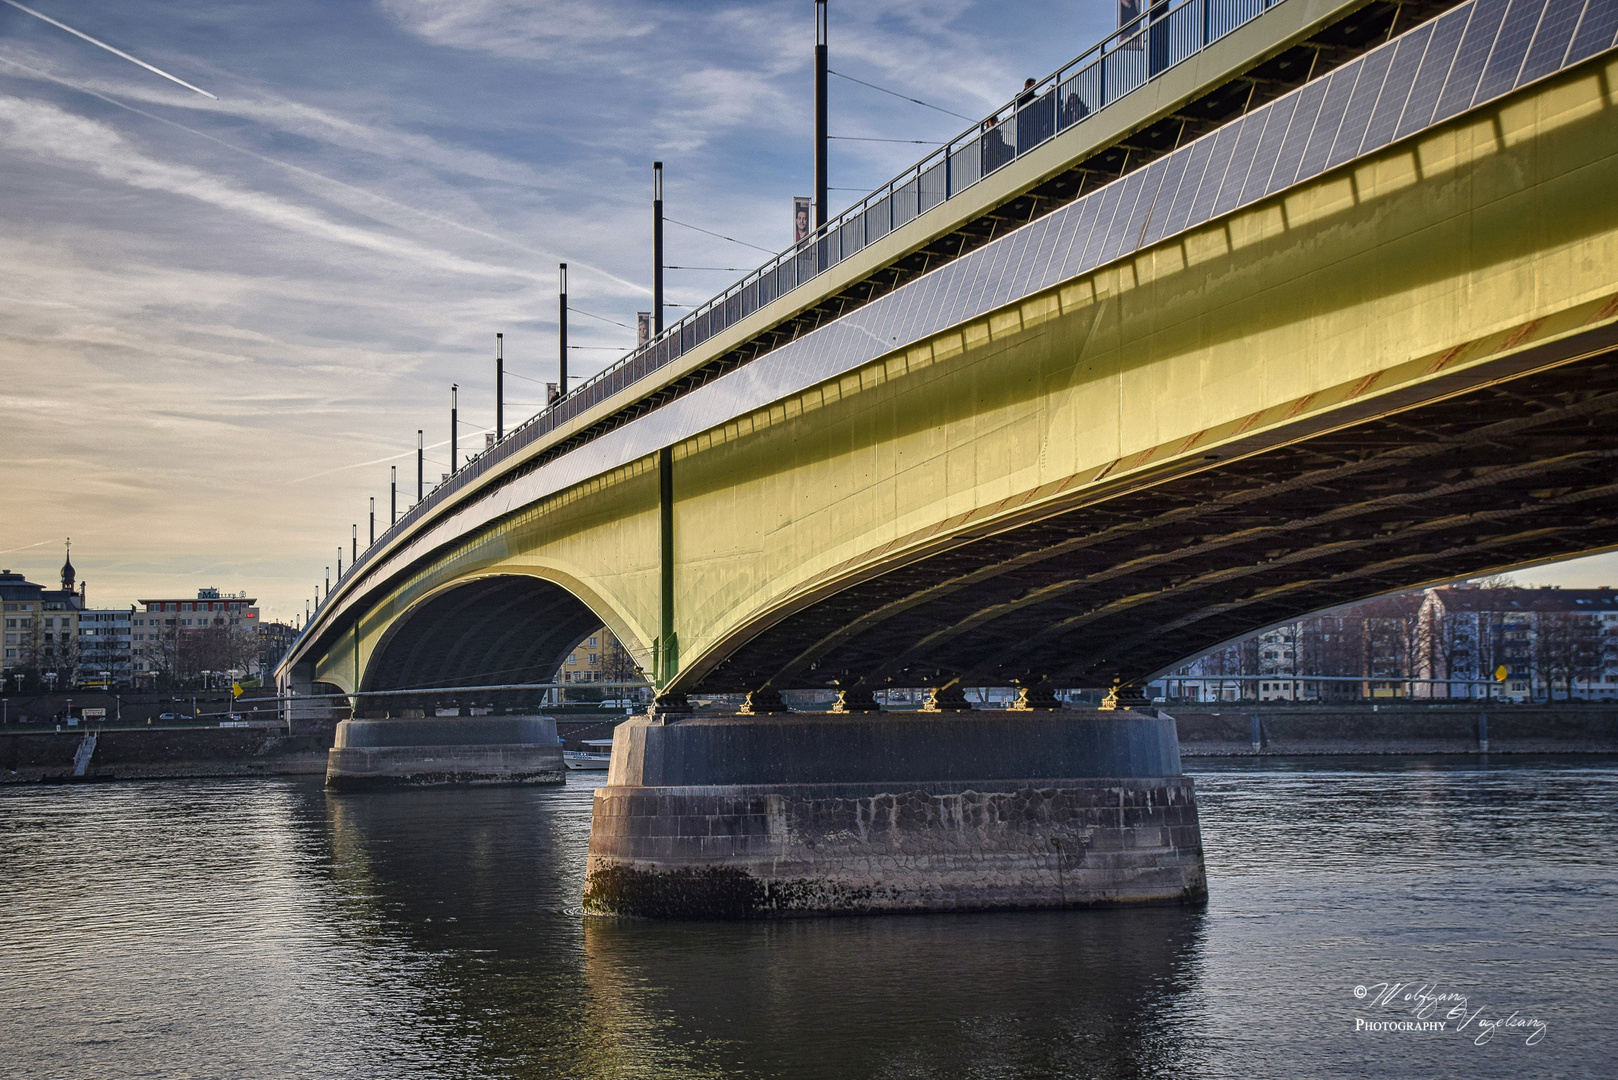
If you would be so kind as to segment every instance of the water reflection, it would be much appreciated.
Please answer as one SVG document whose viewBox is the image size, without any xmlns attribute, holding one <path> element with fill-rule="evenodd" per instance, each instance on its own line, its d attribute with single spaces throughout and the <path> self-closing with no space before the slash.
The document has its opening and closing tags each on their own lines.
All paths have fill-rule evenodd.
<svg viewBox="0 0 1618 1080">
<path fill-rule="evenodd" d="M 1185 992 L 1193 981 L 1191 956 L 1203 915 L 1182 909 L 1130 911 L 859 918 L 748 925 L 667 925 L 591 919 L 584 927 L 584 970 L 589 993 L 588 1024 L 604 1037 L 624 1040 L 621 1051 L 629 1060 L 656 1061 L 676 1046 L 684 1056 L 750 1076 L 1138 1076 L 1150 1073 L 1150 1019 L 1165 997 Z"/>
<path fill-rule="evenodd" d="M 485 1017 L 475 1030 L 479 1058 L 491 1073 L 531 1076 L 751 1076 L 1026 1075 L 1052 1071 L 1089 1076 L 1138 1076 L 1146 1067 L 1148 1018 L 1164 996 L 1185 991 L 1202 913 L 1186 909 L 805 920 L 774 924 L 668 924 L 580 918 L 576 908 L 589 817 L 569 801 L 516 788 L 466 792 L 418 792 L 327 796 L 335 881 L 356 921 L 384 914 L 421 952 L 434 955 L 437 987 L 458 999 L 462 1017 Z"/>
</svg>

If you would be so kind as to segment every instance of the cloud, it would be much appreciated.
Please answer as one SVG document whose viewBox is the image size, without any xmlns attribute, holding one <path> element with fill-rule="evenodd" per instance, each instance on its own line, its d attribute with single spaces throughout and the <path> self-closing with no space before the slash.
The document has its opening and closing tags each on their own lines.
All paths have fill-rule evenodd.
<svg viewBox="0 0 1618 1080">
<path fill-rule="evenodd" d="M 478 276 L 538 279 L 531 271 L 476 262 L 399 237 L 333 221 L 309 209 L 232 183 L 190 167 L 158 161 L 139 152 L 112 129 L 48 103 L 0 95 L 0 147 L 65 164 L 86 166 L 105 179 L 133 186 L 187 197 L 310 237 L 362 249 L 443 272 Z"/>
<path fill-rule="evenodd" d="M 579 66 L 611 60 L 616 68 L 634 40 L 648 37 L 667 29 L 671 13 L 642 4 L 602 0 L 552 0 L 538 3 L 521 0 L 382 0 L 381 7 L 411 32 L 440 46 L 528 60 Z"/>
</svg>

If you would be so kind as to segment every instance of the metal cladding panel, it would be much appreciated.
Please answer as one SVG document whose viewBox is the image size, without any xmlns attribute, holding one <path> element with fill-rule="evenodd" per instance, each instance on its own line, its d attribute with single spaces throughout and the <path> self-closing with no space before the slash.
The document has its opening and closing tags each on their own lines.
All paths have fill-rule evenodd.
<svg viewBox="0 0 1618 1080">
<path fill-rule="evenodd" d="M 1549 73 L 1560 66 L 1585 8 L 1584 0 L 1553 0 L 1546 7 L 1526 56 L 1523 67 L 1518 74 L 1518 80 L 1528 81 Z"/>
<path fill-rule="evenodd" d="M 1434 113 L 1432 122 L 1440 122 L 1465 110 L 1473 104 L 1482 72 L 1496 41 L 1509 0 L 1475 0 L 1472 16 Z"/>
<path fill-rule="evenodd" d="M 1249 202 L 1261 197 L 1267 191 L 1279 157 L 1281 145 L 1288 130 L 1297 102 L 1295 97 L 1288 95 L 1276 101 L 1276 108 L 1269 110 L 1263 134 L 1254 151 L 1253 162 L 1239 198 L 1240 203 Z"/>
<path fill-rule="evenodd" d="M 1330 82 L 1323 78 L 1301 88 L 1289 96 L 1296 98 L 1296 104 L 1265 194 L 1271 194 L 1290 186 L 1296 181 L 1300 161 L 1322 107 Z"/>
<path fill-rule="evenodd" d="M 1008 236 L 1003 258 L 995 267 L 996 279 L 987 293 L 990 298 L 990 306 L 998 307 L 1026 293 L 1028 277 L 1027 268 L 1027 254 L 1032 232 L 1032 228 L 1022 228 Z"/>
<path fill-rule="evenodd" d="M 1017 248 L 1011 271 L 1002 290 L 1005 297 L 1002 303 L 1027 294 L 1031 280 L 1043 280 L 1043 274 L 1036 275 L 1036 268 L 1042 271 L 1049 260 L 1043 249 L 1052 225 L 1047 216 L 1019 231 L 1024 234 L 1024 242 Z"/>
<path fill-rule="evenodd" d="M 1041 220 L 1047 225 L 1042 233 L 1036 259 L 1031 268 L 1031 280 L 1045 281 L 1049 280 L 1053 265 L 1062 255 L 1065 242 L 1061 227 L 1061 221 L 1053 215 L 1048 215 Z"/>
<path fill-rule="evenodd" d="M 1249 114 L 1242 122 L 1242 128 L 1232 150 L 1231 160 L 1210 212 L 1210 216 L 1218 217 L 1242 204 L 1242 195 L 1254 163 L 1255 154 L 1269 121 L 1275 110 L 1265 109 Z"/>
<path fill-rule="evenodd" d="M 1395 132 L 1395 138 L 1402 138 L 1429 125 L 1438 99 L 1471 15 L 1471 6 L 1467 5 L 1451 11 L 1435 20 L 1427 49 L 1416 77 L 1403 115 Z"/>
<path fill-rule="evenodd" d="M 1300 180 L 1317 175 L 1325 170 L 1361 70 L 1361 64 L 1357 61 L 1343 66 L 1332 73 L 1326 95 L 1301 159 L 1296 179 Z"/>
<path fill-rule="evenodd" d="M 1058 260 L 1053 260 L 1052 271 L 1055 280 L 1061 280 L 1077 275 L 1082 264 L 1084 250 L 1089 231 L 1092 227 L 1100 204 L 1098 200 L 1087 196 L 1056 212 L 1063 217 L 1062 231 L 1065 241 L 1062 254 Z"/>
<path fill-rule="evenodd" d="M 1210 218 L 1213 204 L 1220 190 L 1231 163 L 1232 150 L 1239 136 L 1242 124 L 1247 121 L 1245 120 L 1230 124 L 1209 136 L 1213 142 L 1208 162 L 1198 188 L 1187 225 L 1200 223 Z"/>
<path fill-rule="evenodd" d="M 954 272 L 948 275 L 948 280 L 951 284 L 951 292 L 956 295 L 952 302 L 958 304 L 964 310 L 978 310 L 977 298 L 993 284 L 978 277 L 963 273 L 960 266 L 956 265 L 951 267 Z M 980 271 L 986 269 L 991 261 L 1001 256 L 1003 252 L 989 250 L 995 245 L 990 245 L 982 250 L 983 259 L 979 266 Z"/>
<path fill-rule="evenodd" d="M 1396 55 L 1391 63 L 1379 97 L 1367 126 L 1362 146 L 1378 146 L 1387 144 L 1396 129 L 1412 91 L 1416 75 L 1430 39 L 1433 27 L 1432 23 L 1426 23 L 1398 40 L 1396 47 Z"/>
<path fill-rule="evenodd" d="M 1096 218 L 1085 238 L 1077 272 L 1087 272 L 1100 264 L 1100 251 L 1117 211 L 1118 203 L 1125 185 L 1121 182 L 1115 182 L 1086 197 L 1097 201 Z"/>
<path fill-rule="evenodd" d="M 1513 0 L 1504 19 L 1474 96 L 1478 100 L 1488 100 L 1514 85 L 1537 27 L 1546 10 L 1545 0 Z"/>
<path fill-rule="evenodd" d="M 1358 156 L 1374 107 L 1384 88 L 1384 82 L 1395 54 L 1394 49 L 1380 48 L 1365 56 L 1359 65 L 1360 74 L 1349 102 L 1332 151 L 1327 160 L 1326 168 L 1332 168 Z"/>
<path fill-rule="evenodd" d="M 1610 0 L 1589 0 L 1562 66 L 1568 66 L 1590 57 L 1613 46 L 1618 30 L 1618 4 Z"/>
<path fill-rule="evenodd" d="M 1139 197 L 1121 233 L 1115 257 L 1139 249 L 1150 214 L 1157 200 L 1169 166 L 1168 159 L 1160 159 L 1143 170 L 1145 175 Z"/>
<path fill-rule="evenodd" d="M 1155 239 L 1179 232 L 1184 229 L 1191 216 L 1197 193 L 1212 153 L 1213 140 L 1201 139 L 1172 156 L 1185 157 L 1186 163 L 1185 171 L 1162 230 Z"/>
<path fill-rule="evenodd" d="M 1150 210 L 1146 225 L 1141 234 L 1141 243 L 1146 246 L 1167 234 L 1166 226 L 1171 209 L 1186 175 L 1186 168 L 1190 159 L 1187 155 L 1171 154 L 1164 162 L 1164 175 Z"/>
<path fill-rule="evenodd" d="M 1102 239 L 1097 260 L 1098 264 L 1104 264 L 1117 258 L 1126 250 L 1133 249 L 1134 245 L 1127 242 L 1129 229 L 1136 208 L 1144 196 L 1147 180 L 1153 175 L 1153 165 L 1130 174 L 1126 178 L 1121 190 L 1118 205 L 1111 222 Z"/>
</svg>

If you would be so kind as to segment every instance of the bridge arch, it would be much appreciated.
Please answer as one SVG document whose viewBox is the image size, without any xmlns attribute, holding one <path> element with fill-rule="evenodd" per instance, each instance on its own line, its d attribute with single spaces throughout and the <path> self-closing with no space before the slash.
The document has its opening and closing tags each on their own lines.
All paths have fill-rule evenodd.
<svg viewBox="0 0 1618 1080">
<path fill-rule="evenodd" d="M 365 663 L 359 689 L 368 691 L 548 681 L 566 657 L 591 631 L 605 625 L 639 664 L 647 651 L 609 603 L 579 583 L 530 568 L 509 568 L 450 581 L 427 593 L 393 619 L 377 641 Z"/>
</svg>

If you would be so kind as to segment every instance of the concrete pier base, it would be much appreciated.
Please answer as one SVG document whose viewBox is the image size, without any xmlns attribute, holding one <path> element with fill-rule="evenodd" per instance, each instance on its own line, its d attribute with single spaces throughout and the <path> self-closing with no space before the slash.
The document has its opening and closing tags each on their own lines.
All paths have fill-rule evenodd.
<svg viewBox="0 0 1618 1080">
<path fill-rule="evenodd" d="M 335 740 L 328 757 L 326 785 L 343 789 L 414 785 L 563 783 L 565 770 L 553 718 L 540 716 L 485 716 L 412 719 L 351 719 L 337 725 Z"/>
<path fill-rule="evenodd" d="M 589 914 L 661 918 L 763 918 L 842 913 L 1193 903 L 1207 895 L 1193 783 L 1181 774 L 1174 722 L 1134 712 L 746 716 L 691 719 L 668 725 L 634 718 L 617 727 L 608 783 L 595 792 L 584 907 Z"/>
</svg>

